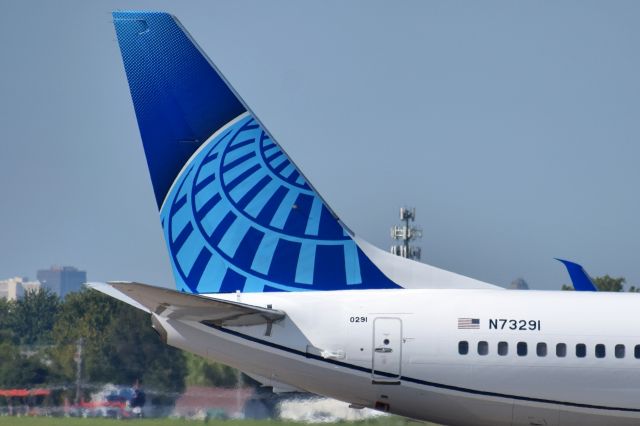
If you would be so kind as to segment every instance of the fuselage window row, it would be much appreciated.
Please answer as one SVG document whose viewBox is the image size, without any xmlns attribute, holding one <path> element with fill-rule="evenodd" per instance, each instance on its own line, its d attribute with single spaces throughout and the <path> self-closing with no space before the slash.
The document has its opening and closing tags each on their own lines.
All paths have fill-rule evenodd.
<svg viewBox="0 0 640 426">
<path fill-rule="evenodd" d="M 477 341 L 477 355 L 484 356 L 490 355 L 489 341 Z M 589 355 L 586 344 L 578 342 L 575 346 L 575 356 L 578 358 L 585 358 Z M 543 342 L 538 342 L 535 347 L 535 352 L 538 357 L 547 357 L 548 353 L 547 343 Z M 622 359 L 626 357 L 626 346 L 623 344 L 615 344 L 613 353 L 616 359 Z M 565 358 L 568 352 L 566 343 L 557 343 L 555 347 L 555 354 L 557 358 Z M 507 356 L 509 353 L 509 343 L 501 340 L 497 345 L 497 356 Z M 516 354 L 520 357 L 528 356 L 528 343 L 520 341 L 516 345 Z M 601 359 L 606 357 L 606 344 L 596 344 L 593 353 L 595 357 Z M 469 341 L 458 341 L 458 353 L 461 355 L 468 355 L 470 346 Z M 640 344 L 634 346 L 634 359 L 640 359 Z"/>
</svg>

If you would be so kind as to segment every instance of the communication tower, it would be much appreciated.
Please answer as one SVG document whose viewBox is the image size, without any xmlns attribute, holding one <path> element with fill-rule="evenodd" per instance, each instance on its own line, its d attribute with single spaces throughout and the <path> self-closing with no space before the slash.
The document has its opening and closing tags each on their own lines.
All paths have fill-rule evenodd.
<svg viewBox="0 0 640 426">
<path fill-rule="evenodd" d="M 422 237 L 422 230 L 415 226 L 411 226 L 409 222 L 414 222 L 416 214 L 415 208 L 408 208 L 404 207 L 400 209 L 400 219 L 403 223 L 403 225 L 391 227 L 391 238 L 399 243 L 391 246 L 391 253 L 402 257 L 414 260 L 419 261 L 421 257 L 421 248 L 410 244 L 411 242 Z"/>
</svg>

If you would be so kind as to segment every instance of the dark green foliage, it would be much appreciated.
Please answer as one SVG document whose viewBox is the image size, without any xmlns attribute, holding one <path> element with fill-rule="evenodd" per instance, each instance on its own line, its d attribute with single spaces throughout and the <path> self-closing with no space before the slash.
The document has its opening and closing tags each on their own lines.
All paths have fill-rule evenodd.
<svg viewBox="0 0 640 426">
<path fill-rule="evenodd" d="M 22 354 L 18 346 L 14 345 L 11 339 L 4 339 L 0 331 L 0 388 L 23 387 L 25 383 L 32 386 L 47 383 L 51 374 L 49 370 L 37 355 L 27 356 Z"/>
<path fill-rule="evenodd" d="M 0 298 L 0 331 L 5 330 L 9 330 L 11 325 L 11 317 L 14 304 L 13 302 L 8 301 L 4 298 Z M 0 342 L 2 341 L 0 336 Z"/>
<path fill-rule="evenodd" d="M 593 279 L 594 283 L 598 289 L 598 291 L 613 292 L 619 292 L 623 291 L 624 284 L 626 280 L 623 277 L 615 278 L 610 277 L 607 273 L 607 275 L 601 277 L 597 277 Z"/>
<path fill-rule="evenodd" d="M 238 382 L 238 374 L 237 370 L 219 363 L 207 360 L 195 354 L 186 353 L 187 366 L 188 372 L 186 379 L 187 385 L 226 387 L 235 387 Z"/>
<path fill-rule="evenodd" d="M 149 315 L 107 296 L 91 290 L 86 290 L 68 296 L 61 308 L 52 334 L 57 345 L 52 351 L 52 357 L 57 367 L 70 382 L 75 376 L 76 364 L 74 358 L 78 339 L 82 338 L 84 342 L 83 357 L 83 380 L 93 383 L 113 383 L 129 385 L 139 382 L 149 389 L 162 392 L 181 392 L 184 388 L 184 377 L 186 373 L 186 365 L 184 356 L 181 352 L 162 343 L 151 327 Z"/>
<path fill-rule="evenodd" d="M 60 303 L 59 297 L 47 289 L 42 289 L 35 291 L 30 291 L 26 292 L 23 298 L 16 302 L 12 302 L 9 324 L 18 343 L 22 345 L 49 344 L 51 341 L 51 331 L 53 328 Z"/>
<path fill-rule="evenodd" d="M 599 277 L 592 278 L 593 281 L 598 291 L 607 292 L 623 292 L 626 279 L 623 277 L 612 278 L 609 274 Z M 573 286 L 563 284 L 560 290 L 567 290 L 571 291 L 574 290 Z M 631 292 L 640 292 L 640 288 L 636 288 L 635 286 L 631 286 L 628 291 Z"/>
<path fill-rule="evenodd" d="M 63 302 L 50 292 L 44 291 L 30 292 L 17 302 L 10 302 L 0 299 L 0 388 L 28 388 L 46 385 L 74 387 L 76 376 L 76 356 L 78 339 L 83 338 L 82 381 L 95 385 L 105 383 L 132 385 L 137 382 L 143 385 L 152 395 L 156 393 L 174 395 L 184 390 L 187 369 L 184 354 L 180 351 L 162 343 L 151 327 L 149 315 L 95 291 L 87 290 L 69 294 Z"/>
</svg>

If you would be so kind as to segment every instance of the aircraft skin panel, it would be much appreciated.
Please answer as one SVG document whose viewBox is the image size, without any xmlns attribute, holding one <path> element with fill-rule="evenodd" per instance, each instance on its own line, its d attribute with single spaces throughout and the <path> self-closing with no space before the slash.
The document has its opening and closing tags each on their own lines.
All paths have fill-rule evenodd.
<svg viewBox="0 0 640 426">
<path fill-rule="evenodd" d="M 613 325 L 635 314 L 640 295 L 607 294 L 604 299 L 571 292 L 495 292 L 484 290 L 384 290 L 370 291 L 313 292 L 290 294 L 241 294 L 242 302 L 263 306 L 267 304 L 287 312 L 287 317 L 266 338 L 264 326 L 217 328 L 186 322 L 180 325 L 181 347 L 193 351 L 192 342 L 206 342 L 209 357 L 264 377 L 274 377 L 281 383 L 373 408 L 383 395 L 392 412 L 414 418 L 455 425 L 485 425 L 529 424 L 529 418 L 543 418 L 548 424 L 613 425 L 637 424 L 640 417 L 640 371 L 633 350 L 640 337 L 632 328 L 618 327 L 616 334 L 607 332 Z M 401 385 L 377 384 L 372 383 L 371 365 L 373 322 L 377 318 L 399 318 L 403 323 Z M 487 321 L 494 317 L 534 318 L 543 324 L 543 330 L 489 330 Z M 624 359 L 614 358 L 612 351 L 603 359 L 596 358 L 593 352 L 596 344 L 604 344 L 610 352 L 618 344 L 626 345 L 627 355 Z M 458 329 L 458 319 L 469 314 L 480 318 L 480 329 Z M 594 308 L 615 302 L 619 311 L 616 315 L 594 314 Z M 589 355 L 582 360 L 572 355 L 574 345 L 585 343 Z M 566 358 L 558 358 L 552 349 L 558 343 L 565 343 L 570 349 Z M 472 344 L 468 356 L 458 355 L 458 343 L 461 339 Z M 475 344 L 481 341 L 489 342 L 489 355 L 477 355 Z M 509 355 L 499 357 L 496 347 L 501 340 L 509 343 Z M 568 322 L 563 314 L 567 302 L 575 307 L 575 318 Z M 528 356 L 517 356 L 517 342 L 527 342 L 529 351 Z M 550 350 L 544 358 L 536 354 L 536 344 L 545 342 Z M 211 338 L 183 338 L 193 333 L 203 333 Z M 366 322 L 349 322 L 354 317 L 367 317 Z M 318 309 L 321 305 L 323 322 L 318 322 Z M 246 354 L 246 365 L 236 350 Z M 237 295 L 215 295 L 232 299 Z"/>
</svg>

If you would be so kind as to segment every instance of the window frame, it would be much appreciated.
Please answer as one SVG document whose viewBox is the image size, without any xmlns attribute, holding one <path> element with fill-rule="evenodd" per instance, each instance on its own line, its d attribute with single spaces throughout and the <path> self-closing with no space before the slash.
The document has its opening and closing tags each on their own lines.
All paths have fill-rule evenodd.
<svg viewBox="0 0 640 426">
<path fill-rule="evenodd" d="M 601 343 L 595 345 L 594 352 L 595 356 L 597 359 L 601 359 L 606 358 L 606 345 Z M 599 350 L 601 350 L 601 353 L 599 353 Z"/>
<path fill-rule="evenodd" d="M 547 357 L 548 353 L 548 349 L 547 344 L 546 342 L 538 342 L 536 345 L 536 355 L 539 357 L 544 358 L 542 357 Z M 541 348 L 543 348 L 543 351 L 541 351 Z"/>
<path fill-rule="evenodd" d="M 586 344 L 582 343 L 577 343 L 575 346 L 575 356 L 578 358 L 586 358 L 587 356 L 587 349 Z"/>
<path fill-rule="evenodd" d="M 478 341 L 477 346 L 477 354 L 481 356 L 485 356 L 489 355 L 489 343 L 486 341 Z M 482 348 L 484 351 L 484 352 L 480 349 Z"/>
<path fill-rule="evenodd" d="M 516 352 L 519 357 L 524 357 L 528 355 L 528 346 L 527 342 L 521 341 L 517 343 L 516 348 Z M 521 348 L 524 348 L 524 351 L 521 350 Z"/>
</svg>

